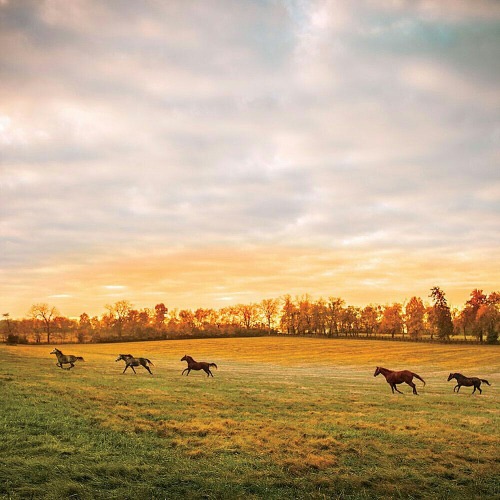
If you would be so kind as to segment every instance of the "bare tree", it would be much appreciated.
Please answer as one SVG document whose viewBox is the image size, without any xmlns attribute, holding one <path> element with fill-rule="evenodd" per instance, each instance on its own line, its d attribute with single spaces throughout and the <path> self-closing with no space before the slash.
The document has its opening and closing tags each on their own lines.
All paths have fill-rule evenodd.
<svg viewBox="0 0 500 500">
<path fill-rule="evenodd" d="M 50 343 L 50 339 L 52 331 L 52 325 L 55 318 L 59 313 L 56 308 L 45 303 L 33 304 L 28 313 L 31 318 L 36 319 L 43 321 L 46 335 L 47 337 L 47 343 Z"/>
</svg>

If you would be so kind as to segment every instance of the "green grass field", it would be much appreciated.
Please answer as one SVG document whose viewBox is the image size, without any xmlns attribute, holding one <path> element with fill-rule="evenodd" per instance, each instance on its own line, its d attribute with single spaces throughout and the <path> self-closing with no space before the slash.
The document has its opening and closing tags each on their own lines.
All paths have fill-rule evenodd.
<svg viewBox="0 0 500 500">
<path fill-rule="evenodd" d="M 0 346 L 0 498 L 112 499 L 215 498 L 500 498 L 500 440 L 499 423 L 500 349 L 495 346 L 461 346 L 369 341 L 287 338 L 242 338 L 89 345 L 59 346 L 64 353 L 84 356 L 72 371 L 58 369 L 51 346 Z M 383 377 L 372 377 L 377 364 L 393 369 L 410 369 L 425 378 L 427 386 L 416 380 L 419 396 L 412 395 L 409 386 L 400 386 L 405 395 L 393 395 Z M 483 395 L 471 395 L 471 388 L 462 388 L 459 395 L 453 393 L 454 382 L 445 381 L 450 370 L 488 379 L 493 386 L 482 385 Z M 198 360 L 217 362 L 219 368 L 209 380 L 202 372 L 191 372 L 189 377 L 179 375 L 186 365 L 179 360 L 186 353 Z M 122 351 L 152 359 L 154 377 L 141 368 L 121 374 L 125 364 L 113 361 Z"/>
</svg>

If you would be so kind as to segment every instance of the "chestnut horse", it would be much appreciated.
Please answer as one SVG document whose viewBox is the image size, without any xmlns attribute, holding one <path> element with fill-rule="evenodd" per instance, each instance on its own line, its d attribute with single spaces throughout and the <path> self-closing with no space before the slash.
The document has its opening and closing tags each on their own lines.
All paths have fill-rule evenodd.
<svg viewBox="0 0 500 500">
<path fill-rule="evenodd" d="M 153 375 L 148 365 L 149 364 L 154 366 L 150 360 L 146 358 L 136 358 L 129 354 L 120 354 L 115 361 L 124 360 L 125 362 L 125 368 L 122 373 L 123 374 L 130 367 L 133 371 L 135 375 L 136 373 L 134 367 L 142 366 L 152 375 Z"/>
<path fill-rule="evenodd" d="M 474 389 L 472 393 L 473 395 L 477 388 L 482 395 L 481 385 L 481 382 L 485 382 L 487 385 L 491 385 L 487 380 L 474 377 L 467 377 L 459 373 L 450 373 L 448 378 L 448 382 L 454 378 L 457 382 L 457 384 L 454 388 L 454 392 L 459 392 L 461 386 L 474 386 Z"/>
<path fill-rule="evenodd" d="M 57 358 L 58 362 L 57 361 L 56 365 L 63 369 L 63 364 L 70 364 L 70 365 L 67 369 L 69 370 L 74 367 L 74 363 L 77 361 L 84 361 L 83 357 L 71 355 L 64 355 L 59 349 L 55 348 L 54 349 L 50 354 L 55 354 Z"/>
<path fill-rule="evenodd" d="M 196 362 L 191 356 L 185 355 L 180 361 L 186 361 L 188 365 L 187 368 L 182 371 L 181 375 L 183 375 L 186 370 L 188 376 L 191 370 L 204 370 L 208 377 L 213 376 L 213 375 L 210 369 L 211 365 L 217 369 L 217 365 L 215 363 L 201 362 Z"/>
<path fill-rule="evenodd" d="M 415 377 L 423 382 L 425 387 L 425 381 L 417 374 L 407 370 L 399 371 L 394 371 L 381 367 L 376 367 L 374 378 L 380 374 L 384 375 L 384 376 L 391 387 L 393 395 L 395 390 L 399 393 L 404 394 L 396 388 L 396 384 L 407 383 L 411 388 L 412 386 L 413 394 L 418 395 L 415 384 L 412 381 L 413 377 Z"/>
</svg>

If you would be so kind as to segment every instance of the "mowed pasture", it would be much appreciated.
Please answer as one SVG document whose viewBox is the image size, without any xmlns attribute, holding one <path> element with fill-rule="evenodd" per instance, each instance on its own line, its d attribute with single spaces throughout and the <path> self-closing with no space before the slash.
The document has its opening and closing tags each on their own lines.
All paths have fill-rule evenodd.
<svg viewBox="0 0 500 500">
<path fill-rule="evenodd" d="M 143 499 L 176 498 L 488 498 L 500 497 L 500 404 L 500 349 L 496 346 L 460 346 L 357 340 L 269 337 L 58 346 L 64 353 L 85 357 L 71 370 L 58 369 L 51 346 L 0 346 L 0 497 L 7 498 Z M 393 394 L 383 376 L 372 377 L 377 364 L 392 369 L 410 369 L 425 378 L 427 386 L 415 379 L 419 396 L 412 396 L 410 386 L 399 386 L 405 394 Z M 462 387 L 460 394 L 453 393 L 454 381 L 447 382 L 448 373 L 456 371 L 488 379 L 492 387 L 482 384 L 483 395 L 471 395 L 472 388 Z M 180 376 L 187 363 L 179 362 L 184 354 L 219 365 L 210 379 L 202 371 Z M 151 358 L 153 377 L 140 366 L 123 374 L 124 362 L 114 362 L 119 352 Z"/>
</svg>

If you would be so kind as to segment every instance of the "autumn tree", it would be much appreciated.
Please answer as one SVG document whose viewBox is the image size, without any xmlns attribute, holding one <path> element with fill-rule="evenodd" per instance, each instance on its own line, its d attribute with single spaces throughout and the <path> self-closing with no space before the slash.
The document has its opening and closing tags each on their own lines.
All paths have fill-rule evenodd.
<svg viewBox="0 0 500 500">
<path fill-rule="evenodd" d="M 168 311 L 168 308 L 162 303 L 160 303 L 156 305 L 155 306 L 154 318 L 156 327 L 162 330 L 164 326 Z"/>
<path fill-rule="evenodd" d="M 179 328 L 182 333 L 191 335 L 195 328 L 195 319 L 194 315 L 192 311 L 188 309 L 184 309 L 179 311 L 178 315 L 179 319 Z"/>
<path fill-rule="evenodd" d="M 350 305 L 342 310 L 341 317 L 341 329 L 346 335 L 358 335 L 360 328 L 360 318 L 361 314 L 360 309 Z"/>
<path fill-rule="evenodd" d="M 314 333 L 318 333 L 324 335 L 326 334 L 327 326 L 327 312 L 326 301 L 321 298 L 312 304 L 312 329 Z"/>
<path fill-rule="evenodd" d="M 66 342 L 66 335 L 75 331 L 77 327 L 77 323 L 72 319 L 62 316 L 56 316 L 53 320 L 53 330 L 52 335 L 57 337 L 60 342 Z"/>
<path fill-rule="evenodd" d="M 280 322 L 281 328 L 289 334 L 295 334 L 297 329 L 296 326 L 296 320 L 298 316 L 298 312 L 297 308 L 292 299 L 290 295 L 286 294 L 283 298 L 283 305 L 282 309 Z"/>
<path fill-rule="evenodd" d="M 78 323 L 77 337 L 79 342 L 82 343 L 86 340 L 85 339 L 89 334 L 92 329 L 92 325 L 91 320 L 88 314 L 84 312 L 80 315 Z"/>
<path fill-rule="evenodd" d="M 215 332 L 219 327 L 219 316 L 213 309 L 209 308 L 198 308 L 194 313 L 195 324 L 197 329 L 204 331 L 208 333 Z"/>
<path fill-rule="evenodd" d="M 484 337 L 486 334 L 486 342 L 493 344 L 498 342 L 500 330 L 500 293 L 494 292 L 487 296 L 481 291 L 476 289 L 471 294 L 471 298 L 467 301 L 465 311 L 469 310 L 469 315 L 473 323 L 473 334 L 483 343 Z"/>
<path fill-rule="evenodd" d="M 405 318 L 406 328 L 408 333 L 411 338 L 416 339 L 421 335 L 425 328 L 424 323 L 425 311 L 425 307 L 421 298 L 413 296 L 406 305 L 405 310 Z"/>
<path fill-rule="evenodd" d="M 402 305 L 399 303 L 394 303 L 391 305 L 386 305 L 383 310 L 380 328 L 382 332 L 391 334 L 392 338 L 402 333 L 403 329 Z"/>
<path fill-rule="evenodd" d="M 271 333 L 272 326 L 276 319 L 277 315 L 279 311 L 279 299 L 263 299 L 259 305 L 260 311 L 266 322 L 268 330 L 268 333 Z"/>
<path fill-rule="evenodd" d="M 343 308 L 345 303 L 343 299 L 333 297 L 329 297 L 328 301 L 326 305 L 326 319 L 329 333 L 331 336 L 334 332 L 338 336 L 340 329 L 342 320 Z"/>
<path fill-rule="evenodd" d="M 379 306 L 377 306 L 370 304 L 362 309 L 360 317 L 361 327 L 366 334 L 370 336 L 374 334 L 377 330 L 379 326 L 379 318 L 380 310 Z"/>
<path fill-rule="evenodd" d="M 254 325 L 257 318 L 258 309 L 255 304 L 238 304 L 237 308 L 239 312 L 241 324 L 247 329 L 249 329 Z"/>
<path fill-rule="evenodd" d="M 4 326 L 3 331 L 4 340 L 11 341 L 15 341 L 13 333 L 13 323 L 11 319 L 10 318 L 10 313 L 3 313 L 2 315 L 4 319 L 3 318 L 2 322 Z"/>
<path fill-rule="evenodd" d="M 451 315 L 451 311 L 446 299 L 445 294 L 438 286 L 432 288 L 430 296 L 433 300 L 433 308 L 434 314 L 433 321 L 439 340 L 448 340 L 453 333 L 453 324 Z"/>
<path fill-rule="evenodd" d="M 307 294 L 302 297 L 296 299 L 297 303 L 297 307 L 298 313 L 297 320 L 298 333 L 301 334 L 307 333 L 311 333 L 312 329 L 312 322 L 313 318 L 312 311 L 312 304 L 310 296 Z"/>
<path fill-rule="evenodd" d="M 498 342 L 500 326 L 500 311 L 495 305 L 489 304 L 484 304 L 478 311 L 476 321 L 477 327 L 481 332 L 481 339 L 485 333 L 486 335 L 486 342 L 490 344 L 494 344 Z"/>
<path fill-rule="evenodd" d="M 39 303 L 31 306 L 28 315 L 35 320 L 39 320 L 43 322 L 47 340 L 47 343 L 50 343 L 51 336 L 53 323 L 54 318 L 59 314 L 58 310 L 53 306 L 51 306 L 45 303 Z"/>
<path fill-rule="evenodd" d="M 473 335 L 480 340 L 481 344 L 484 340 L 484 331 L 482 323 L 478 321 L 478 313 L 483 306 L 487 305 L 487 296 L 483 292 L 483 290 L 475 289 L 471 292 L 469 300 L 466 301 L 465 307 L 462 313 L 463 328 L 470 330 Z"/>
<path fill-rule="evenodd" d="M 105 307 L 109 312 L 109 317 L 112 318 L 114 326 L 120 339 L 122 336 L 123 328 L 126 320 L 129 315 L 130 311 L 132 310 L 132 306 L 130 302 L 126 300 L 121 300 L 112 305 L 106 305 Z"/>
</svg>

